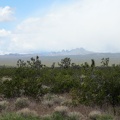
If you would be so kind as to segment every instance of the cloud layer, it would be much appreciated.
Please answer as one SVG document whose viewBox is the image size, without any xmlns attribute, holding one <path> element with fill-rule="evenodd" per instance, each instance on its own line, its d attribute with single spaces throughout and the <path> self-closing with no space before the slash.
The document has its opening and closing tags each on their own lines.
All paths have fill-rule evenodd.
<svg viewBox="0 0 120 120">
<path fill-rule="evenodd" d="M 36 17 L 32 17 L 28 18 L 23 21 L 18 25 L 17 24 L 16 30 L 11 32 L 10 38 L 11 40 L 9 46 L 9 51 L 24 52 L 32 51 L 47 50 L 55 50 L 70 49 L 79 47 L 83 47 L 86 49 L 94 51 L 103 52 L 120 52 L 120 21 L 120 9 L 119 4 L 120 6 L 120 1 L 118 0 L 77 0 L 65 5 L 54 5 L 45 15 Z M 0 15 L 0 21 L 7 20 L 8 17 L 1 17 L 1 13 Z M 6 8 L 7 10 L 5 11 L 10 11 L 10 9 Z M 10 12 L 9 12 L 8 16 L 12 13 Z"/>
<path fill-rule="evenodd" d="M 14 13 L 12 8 L 8 6 L 4 6 L 6 7 L 0 7 L 0 22 L 4 22 L 13 20 L 14 19 L 13 14 Z"/>
</svg>

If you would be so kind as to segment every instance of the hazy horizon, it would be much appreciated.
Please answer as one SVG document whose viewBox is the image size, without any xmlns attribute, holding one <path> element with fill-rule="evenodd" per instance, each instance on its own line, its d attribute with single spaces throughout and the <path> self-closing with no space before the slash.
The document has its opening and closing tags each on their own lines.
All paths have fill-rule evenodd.
<svg viewBox="0 0 120 120">
<path fill-rule="evenodd" d="M 53 51 L 48 51 L 50 50 L 46 51 L 36 51 L 22 52 L 12 52 L 0 53 L 0 55 L 18 55 L 16 54 L 21 55 L 25 55 L 29 54 L 33 55 L 31 54 L 35 55 L 39 55 L 42 56 L 40 55 L 45 56 L 59 56 L 60 53 L 60 56 L 65 56 L 68 54 L 67 53 L 70 53 L 68 55 L 81 55 L 94 54 L 103 54 L 101 53 L 105 54 L 109 53 L 107 54 L 113 54 L 120 53 L 120 52 L 102 52 L 90 51 L 85 49 L 81 47 L 81 48 L 66 49 L 59 50 Z M 75 51 L 77 50 L 78 50 L 76 54 Z M 66 53 L 66 54 L 66 55 L 63 54 Z M 71 53 L 72 52 L 74 53 Z M 85 52 L 87 53 L 84 53 Z"/>
<path fill-rule="evenodd" d="M 54 51 L 70 50 L 77 48 L 83 48 L 89 51 L 107 53 L 105 52 L 116 53 L 120 53 L 120 21 L 120 1 L 118 0 L 43 0 L 45 1 L 39 0 L 34 1 L 32 0 L 26 0 L 21 2 L 21 0 L 14 1 L 8 0 L 0 0 L 0 54 L 15 53 L 24 53 Z"/>
</svg>

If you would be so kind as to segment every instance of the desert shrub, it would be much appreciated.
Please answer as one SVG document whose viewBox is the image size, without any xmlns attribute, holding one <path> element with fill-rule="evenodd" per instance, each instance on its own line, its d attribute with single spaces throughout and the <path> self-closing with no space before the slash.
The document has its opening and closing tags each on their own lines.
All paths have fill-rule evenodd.
<svg viewBox="0 0 120 120">
<path fill-rule="evenodd" d="M 61 74 L 58 74 L 55 78 L 54 84 L 53 85 L 51 89 L 51 92 L 56 93 L 60 93 L 69 92 L 72 88 L 77 86 L 78 85 L 77 81 L 74 80 L 72 76 L 68 75 L 64 75 L 60 73 Z"/>
<path fill-rule="evenodd" d="M 96 119 L 102 115 L 100 111 L 92 111 L 88 114 L 90 115 L 88 115 L 91 120 L 98 120 Z"/>
<path fill-rule="evenodd" d="M 69 120 L 85 120 L 85 118 L 81 113 L 77 112 L 69 112 L 68 114 Z"/>
<path fill-rule="evenodd" d="M 53 94 L 47 93 L 49 94 L 45 94 L 43 97 L 43 100 L 51 100 L 55 98 L 56 97 L 58 96 Z"/>
<path fill-rule="evenodd" d="M 65 102 L 65 98 L 64 97 L 53 94 L 47 93 L 49 94 L 45 94 L 43 98 L 43 102 L 45 100 L 51 101 L 55 104 L 59 104 L 63 102 L 64 100 Z"/>
<path fill-rule="evenodd" d="M 25 98 L 21 97 L 23 98 L 17 98 L 15 102 L 15 107 L 18 109 L 28 107 L 30 102 L 28 99 L 29 98 Z"/>
<path fill-rule="evenodd" d="M 58 106 L 54 109 L 55 113 L 58 113 L 62 115 L 63 116 L 67 116 L 68 110 L 69 110 L 68 107 L 64 106 Z"/>
<path fill-rule="evenodd" d="M 108 114 L 103 114 L 99 111 L 93 111 L 88 114 L 90 115 L 88 115 L 91 120 L 114 120 L 114 117 Z"/>
<path fill-rule="evenodd" d="M 18 77 L 14 77 L 11 81 L 5 81 L 2 83 L 0 83 L 1 85 L 0 91 L 2 95 L 3 94 L 6 95 L 4 96 L 9 98 L 12 97 L 19 97 L 21 96 L 21 92 L 22 91 L 24 91 L 24 93 L 22 93 L 24 95 L 30 96 L 32 97 L 36 97 L 36 96 L 45 94 L 47 91 L 41 87 L 41 82 L 36 78 L 32 79 L 34 78 L 23 78 L 16 76 Z"/>
<path fill-rule="evenodd" d="M 64 99 L 61 103 L 61 105 L 66 106 L 72 106 L 72 99 Z"/>
<path fill-rule="evenodd" d="M 9 102 L 5 101 L 0 101 L 0 111 L 5 110 L 8 106 Z"/>
<path fill-rule="evenodd" d="M 115 114 L 115 106 L 120 105 L 120 89 L 119 91 L 120 83 L 120 76 L 119 71 L 120 73 L 120 68 L 114 67 L 116 68 L 108 67 L 102 67 L 98 68 L 94 68 L 94 72 L 91 68 L 87 69 L 87 71 L 83 71 L 86 76 L 83 80 L 81 80 L 78 87 L 73 87 L 75 88 L 71 89 L 71 94 L 72 96 L 74 101 L 84 104 L 89 105 L 94 105 L 94 104 L 98 105 L 102 107 L 105 103 L 109 104 L 113 106 L 114 112 Z"/>
<path fill-rule="evenodd" d="M 27 117 L 32 116 L 37 117 L 38 115 L 36 111 L 28 109 L 29 108 L 26 108 L 22 109 L 18 111 L 17 110 L 17 114 L 18 114 L 26 118 Z"/>
<path fill-rule="evenodd" d="M 61 59 L 61 63 L 58 63 L 58 64 L 61 68 L 65 68 L 66 69 L 70 67 L 71 63 L 71 59 L 66 57 L 67 58 Z"/>
<path fill-rule="evenodd" d="M 16 68 L 15 67 L 11 67 L 3 66 L 4 67 L 0 67 L 0 77 L 5 77 L 3 76 L 12 77 L 15 75 Z"/>
<path fill-rule="evenodd" d="M 21 84 L 22 83 L 18 81 L 21 81 L 19 80 L 14 79 L 10 81 L 4 81 L 1 86 L 1 93 L 5 95 L 5 97 L 9 97 L 7 98 L 12 97 L 19 96 L 20 94 L 19 88 Z"/>
<path fill-rule="evenodd" d="M 27 79 L 25 80 L 24 89 L 25 91 L 25 95 L 33 97 L 35 97 L 39 94 L 41 94 L 41 96 L 43 91 L 41 90 L 43 90 L 41 86 L 41 83 L 36 79 L 29 78 L 31 79 Z"/>
<path fill-rule="evenodd" d="M 54 103 L 52 100 L 46 100 L 42 101 L 42 104 L 46 106 L 51 107 L 55 104 Z"/>
<path fill-rule="evenodd" d="M 57 96 L 53 98 L 54 103 L 56 104 L 60 104 L 64 102 L 65 101 L 67 100 L 63 97 L 61 96 Z"/>
<path fill-rule="evenodd" d="M 51 107 L 55 104 L 59 104 L 63 102 L 64 98 L 63 97 L 52 94 L 49 93 L 43 96 L 42 104 L 46 106 Z"/>
</svg>

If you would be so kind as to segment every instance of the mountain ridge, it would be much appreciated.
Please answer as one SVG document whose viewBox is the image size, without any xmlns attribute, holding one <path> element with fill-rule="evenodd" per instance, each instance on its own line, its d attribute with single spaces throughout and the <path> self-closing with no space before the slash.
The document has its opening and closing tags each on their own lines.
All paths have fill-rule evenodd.
<svg viewBox="0 0 120 120">
<path fill-rule="evenodd" d="M 59 56 L 72 55 L 85 55 L 94 53 L 96 52 L 89 51 L 83 48 L 74 48 L 76 49 L 66 50 L 56 51 L 58 52 L 54 51 L 48 52 L 38 52 L 24 53 L 26 54 L 22 53 L 8 53 L 3 55 L 14 55 L 16 56 L 23 55 L 28 55 L 37 54 L 43 56 Z M 4 54 L 0 54 L 2 55 Z"/>
<path fill-rule="evenodd" d="M 67 50 L 63 50 L 59 52 L 51 52 L 49 56 L 59 56 L 72 55 L 85 55 L 94 53 L 94 52 L 86 50 L 83 48 L 74 48 L 76 49 Z"/>
<path fill-rule="evenodd" d="M 74 49 L 68 50 L 64 50 L 64 49 L 60 51 L 49 51 L 51 52 L 47 51 L 37 52 L 21 53 L 16 53 L 18 52 L 14 53 L 7 53 L 5 54 L 4 52 L 4 55 L 1 51 L 0 53 L 1 53 L 3 54 L 0 54 L 0 56 L 7 56 L 5 55 L 10 56 L 22 56 L 31 55 L 46 56 L 63 56 L 78 55 L 82 55 L 97 54 L 118 54 L 118 53 L 104 52 L 95 52 L 87 50 L 83 48 L 76 48 Z"/>
</svg>

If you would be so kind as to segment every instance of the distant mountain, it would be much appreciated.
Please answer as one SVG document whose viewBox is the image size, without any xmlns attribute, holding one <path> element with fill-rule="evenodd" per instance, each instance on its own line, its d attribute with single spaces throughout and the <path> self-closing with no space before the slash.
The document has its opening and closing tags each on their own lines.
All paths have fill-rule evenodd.
<svg viewBox="0 0 120 120">
<path fill-rule="evenodd" d="M 94 53 L 95 52 L 88 51 L 83 48 L 75 48 L 77 49 L 67 50 L 63 50 L 59 52 L 51 52 L 46 55 L 50 56 L 59 56 L 72 55 L 85 55 Z"/>
<path fill-rule="evenodd" d="M 52 51 L 54 52 L 33 52 L 26 54 L 28 53 L 5 53 L 7 54 L 1 53 L 0 55 L 4 55 L 17 56 L 22 56 L 20 55 L 24 56 L 29 55 L 34 55 L 47 56 L 64 56 L 68 55 L 66 56 L 73 55 L 86 55 L 96 53 L 94 52 L 93 52 L 86 50 L 83 48 L 75 48 L 77 49 L 68 50 L 64 50 L 57 52 Z"/>
</svg>

